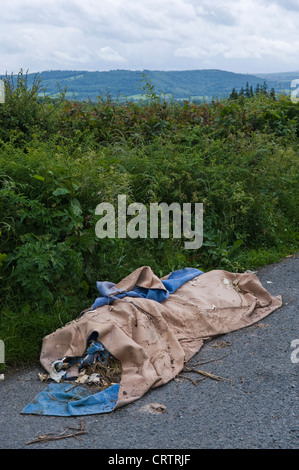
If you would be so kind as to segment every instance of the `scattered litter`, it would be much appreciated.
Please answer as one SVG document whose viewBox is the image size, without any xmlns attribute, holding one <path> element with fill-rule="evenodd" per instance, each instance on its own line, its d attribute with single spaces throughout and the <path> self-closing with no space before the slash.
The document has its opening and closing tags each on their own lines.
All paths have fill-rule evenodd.
<svg viewBox="0 0 299 470">
<path fill-rule="evenodd" d="M 64 358 L 61 360 L 53 362 L 51 368 L 49 376 L 46 374 L 39 374 L 40 381 L 44 381 L 49 377 L 57 382 L 70 382 L 74 381 L 77 384 L 95 385 L 98 390 L 103 390 L 121 381 L 121 363 L 106 350 L 101 343 L 94 341 L 90 341 L 87 349 L 84 355 L 79 358 Z M 78 365 L 79 373 L 74 377 L 69 371 L 74 365 Z"/>
<path fill-rule="evenodd" d="M 245 269 L 244 273 L 251 274 L 255 274 L 259 271 L 246 270 Z"/>
<path fill-rule="evenodd" d="M 80 373 L 78 378 L 74 381 L 77 383 L 81 384 L 85 384 L 89 378 L 89 376 L 83 372 L 84 373 Z"/>
<path fill-rule="evenodd" d="M 23 409 L 21 413 L 58 416 L 74 416 L 107 413 L 138 399 L 153 387 L 162 386 L 180 374 L 188 377 L 191 382 L 197 383 L 196 379 L 211 379 L 217 381 L 229 381 L 231 379 L 205 371 L 199 366 L 189 365 L 185 368 L 184 358 L 192 358 L 206 342 L 220 336 L 254 324 L 267 316 L 282 305 L 281 296 L 271 296 L 255 275 L 237 273 L 230 273 L 223 270 L 213 270 L 199 275 L 199 270 L 184 268 L 160 279 L 154 274 L 149 266 L 141 266 L 115 285 L 107 281 L 99 282 L 99 296 L 89 310 L 44 339 L 40 359 L 47 373 L 52 372 L 51 382 Z M 230 341 L 221 341 L 212 347 L 230 347 Z M 184 286 L 191 280 L 198 285 L 191 288 Z M 209 323 L 203 316 L 206 312 L 211 314 Z M 77 378 L 83 379 L 83 384 L 76 383 Z"/>
<path fill-rule="evenodd" d="M 151 413 L 154 414 L 162 414 L 166 412 L 166 410 L 167 410 L 165 405 L 158 403 L 151 403 L 147 405 L 145 405 L 142 409 L 142 411 L 146 411 Z"/>
<path fill-rule="evenodd" d="M 225 278 L 223 280 L 223 285 L 227 287 L 227 288 L 231 288 L 232 286 L 232 282 Z"/>
<path fill-rule="evenodd" d="M 272 284 L 274 282 L 270 281 L 266 281 L 267 284 Z"/>
<path fill-rule="evenodd" d="M 46 389 L 40 392 L 35 402 L 28 405 L 24 408 L 23 413 L 32 413 L 43 414 L 46 408 L 51 415 L 60 416 L 78 416 L 78 406 L 81 414 L 85 415 L 112 411 L 116 405 L 118 396 L 122 372 L 121 362 L 114 357 L 100 342 L 94 341 L 91 333 L 87 341 L 87 347 L 85 353 L 81 356 L 65 357 L 52 363 L 50 369 L 52 374 L 38 374 L 39 380 L 44 381 L 49 380 L 50 382 Z"/>
<path fill-rule="evenodd" d="M 63 359 L 52 362 L 50 370 L 50 376 L 55 382 L 59 383 L 61 379 L 65 374 L 64 365 L 65 367 L 64 360 L 67 358 L 63 358 Z"/>
<path fill-rule="evenodd" d="M 88 377 L 87 383 L 94 384 L 99 384 L 103 382 L 103 380 L 99 374 L 94 373 L 92 374 Z"/>
<path fill-rule="evenodd" d="M 234 289 L 238 292 L 242 292 L 241 291 L 238 285 L 239 280 L 237 279 L 232 282 L 226 278 L 225 277 L 222 281 L 223 284 L 225 288 L 230 289 Z"/>
<path fill-rule="evenodd" d="M 43 382 L 47 380 L 48 380 L 49 376 L 49 374 L 46 374 L 38 373 L 38 378 L 39 378 L 41 382 Z"/>
<path fill-rule="evenodd" d="M 4 374 L 0 374 L 0 381 L 3 381 L 4 379 Z"/>
<path fill-rule="evenodd" d="M 33 440 L 26 443 L 26 445 L 43 442 L 57 440 L 73 437 L 76 438 L 81 435 L 86 434 L 87 434 L 87 431 L 85 431 L 85 426 L 83 417 L 80 421 L 80 428 L 76 428 L 68 426 L 62 433 L 58 435 L 54 435 L 51 433 L 43 435 L 41 435 L 36 439 Z M 66 434 L 68 430 L 73 430 L 76 431 L 69 434 Z"/>
<path fill-rule="evenodd" d="M 200 281 L 199 277 L 198 276 L 194 278 L 190 281 L 189 280 L 189 284 L 191 284 L 193 286 L 197 286 Z"/>
</svg>

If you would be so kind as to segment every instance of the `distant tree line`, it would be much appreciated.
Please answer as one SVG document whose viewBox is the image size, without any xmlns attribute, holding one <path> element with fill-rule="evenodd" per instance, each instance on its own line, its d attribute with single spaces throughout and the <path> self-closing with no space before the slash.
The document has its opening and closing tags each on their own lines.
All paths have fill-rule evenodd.
<svg viewBox="0 0 299 470">
<path fill-rule="evenodd" d="M 264 81 L 263 84 L 257 84 L 255 89 L 254 91 L 252 85 L 249 86 L 249 84 L 247 81 L 245 88 L 242 86 L 239 92 L 234 88 L 233 87 L 232 91 L 229 96 L 229 99 L 234 100 L 238 99 L 240 97 L 250 98 L 254 96 L 262 94 L 268 96 L 273 97 L 271 98 L 276 99 L 275 96 L 275 91 L 272 87 L 269 91 L 266 81 Z"/>
</svg>

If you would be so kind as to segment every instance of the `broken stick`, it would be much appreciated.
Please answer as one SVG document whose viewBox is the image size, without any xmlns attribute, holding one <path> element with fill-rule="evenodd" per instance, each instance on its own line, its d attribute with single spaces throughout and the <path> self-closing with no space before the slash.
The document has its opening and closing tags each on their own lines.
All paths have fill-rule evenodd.
<svg viewBox="0 0 299 470">
<path fill-rule="evenodd" d="M 211 373 L 204 371 L 187 367 L 186 366 L 183 370 L 183 372 L 192 372 L 197 373 L 214 380 L 219 381 L 225 380 L 227 381 L 231 381 L 230 379 L 215 375 Z"/>
<path fill-rule="evenodd" d="M 81 419 L 80 422 L 80 428 L 67 427 L 62 433 L 58 435 L 54 435 L 48 434 L 39 436 L 38 438 L 33 440 L 26 443 L 26 445 L 43 442 L 58 440 L 73 437 L 75 438 L 80 435 L 87 434 L 87 431 L 85 431 L 84 420 L 85 419 Z M 71 429 L 75 430 L 77 431 L 69 434 L 64 434 Z"/>
</svg>

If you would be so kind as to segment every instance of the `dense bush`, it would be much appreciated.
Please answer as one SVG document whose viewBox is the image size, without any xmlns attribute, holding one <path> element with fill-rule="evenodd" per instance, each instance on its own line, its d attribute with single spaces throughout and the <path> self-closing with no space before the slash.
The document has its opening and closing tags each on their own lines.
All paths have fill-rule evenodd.
<svg viewBox="0 0 299 470">
<path fill-rule="evenodd" d="M 11 77 L 6 77 L 6 102 L 0 106 L 0 263 L 1 295 L 0 338 L 5 342 L 7 362 L 13 363 L 38 358 L 42 337 L 73 318 L 90 305 L 96 296 L 96 280 L 118 281 L 140 265 L 149 265 L 160 276 L 184 266 L 198 267 L 204 271 L 217 268 L 240 271 L 273 261 L 298 248 L 298 194 L 299 190 L 298 142 L 299 108 L 285 96 L 254 96 L 247 100 L 244 96 L 203 105 L 186 102 L 182 105 L 161 100 L 148 83 L 146 89 L 149 99 L 143 104 L 129 103 L 121 104 L 107 96 L 99 98 L 98 103 L 66 101 L 62 94 L 57 101 L 40 98 L 41 83 L 28 90 L 25 77 L 21 72 L 16 83 Z M 116 208 L 119 194 L 127 195 L 127 205 L 135 201 L 148 205 L 152 202 L 204 203 L 204 244 L 199 250 L 184 250 L 184 239 L 143 239 L 117 238 L 100 240 L 95 236 L 96 206 L 101 202 L 112 202 Z"/>
</svg>

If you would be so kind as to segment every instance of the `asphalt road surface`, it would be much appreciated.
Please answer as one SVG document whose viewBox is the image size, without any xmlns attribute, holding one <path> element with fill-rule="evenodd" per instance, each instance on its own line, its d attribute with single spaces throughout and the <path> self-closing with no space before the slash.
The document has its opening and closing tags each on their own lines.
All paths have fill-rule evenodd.
<svg viewBox="0 0 299 470">
<path fill-rule="evenodd" d="M 262 283 L 272 295 L 282 294 L 283 306 L 256 325 L 216 338 L 206 344 L 188 365 L 221 377 L 227 380 L 204 379 L 196 384 L 196 380 L 202 376 L 194 374 L 184 374 L 190 378 L 179 377 L 164 386 L 150 391 L 137 401 L 109 414 L 84 416 L 84 429 L 87 433 L 80 436 L 32 444 L 27 443 L 42 435 L 58 435 L 68 428 L 80 428 L 80 417 L 61 417 L 22 415 L 21 411 L 46 385 L 38 380 L 37 372 L 44 372 L 41 366 L 19 369 L 8 375 L 0 383 L 0 449 L 106 449 L 106 458 L 116 459 L 114 463 L 121 463 L 121 451 L 131 450 L 131 455 L 142 449 L 162 450 L 168 454 L 179 453 L 185 454 L 190 449 L 298 449 L 299 437 L 298 375 L 299 361 L 299 336 L 298 321 L 299 299 L 299 254 L 285 258 L 281 262 L 260 269 L 257 274 Z M 138 460 L 128 462 L 138 468 Z M 68 429 L 67 434 L 77 431 Z"/>
</svg>

